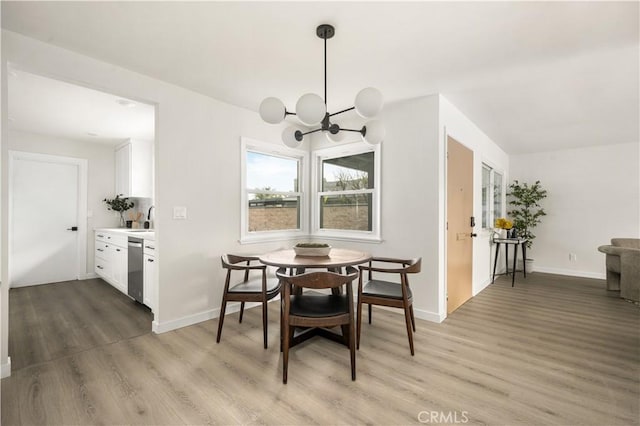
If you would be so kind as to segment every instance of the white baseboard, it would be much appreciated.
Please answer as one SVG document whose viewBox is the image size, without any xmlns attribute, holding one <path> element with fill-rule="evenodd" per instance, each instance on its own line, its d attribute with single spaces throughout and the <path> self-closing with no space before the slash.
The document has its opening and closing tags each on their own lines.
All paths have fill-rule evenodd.
<svg viewBox="0 0 640 426">
<path fill-rule="evenodd" d="M 8 357 L 7 362 L 8 363 L 1 364 L 0 367 L 0 378 L 5 378 L 10 376 L 11 374 L 11 357 Z"/>
<path fill-rule="evenodd" d="M 414 314 L 416 318 L 423 319 L 432 322 L 439 323 L 443 322 L 446 317 L 446 313 L 438 313 L 420 309 L 417 309 L 414 305 Z"/>
<path fill-rule="evenodd" d="M 152 323 L 152 332 L 158 334 L 167 332 L 202 322 L 219 317 L 220 313 L 220 308 L 213 309 L 190 315 L 173 320 L 159 322 L 154 320 Z M 228 303 L 225 315 L 227 315 L 239 312 L 240 308 L 240 303 L 238 302 Z M 245 303 L 245 310 L 260 306 L 261 306 L 261 303 L 255 302 Z M 280 299 L 274 298 L 270 302 Z"/>
<path fill-rule="evenodd" d="M 91 279 L 98 278 L 98 276 L 95 272 L 91 272 L 79 277 L 78 279 L 81 280 L 86 280 Z"/>
<path fill-rule="evenodd" d="M 580 271 L 557 268 L 541 267 L 537 265 L 534 265 L 533 272 L 549 273 L 552 274 L 580 277 L 598 279 L 606 279 L 606 273 L 599 273 L 584 271 Z"/>
</svg>

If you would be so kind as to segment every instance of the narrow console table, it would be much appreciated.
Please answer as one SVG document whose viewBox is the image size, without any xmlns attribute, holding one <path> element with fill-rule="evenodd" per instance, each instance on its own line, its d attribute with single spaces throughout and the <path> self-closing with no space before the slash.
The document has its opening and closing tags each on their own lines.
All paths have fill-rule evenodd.
<svg viewBox="0 0 640 426">
<path fill-rule="evenodd" d="M 526 278 L 526 268 L 525 264 L 526 254 L 526 242 L 529 241 L 525 238 L 494 238 L 493 241 L 496 245 L 496 249 L 494 262 L 492 284 L 495 280 L 496 268 L 501 244 L 505 244 L 505 260 L 506 272 L 508 275 L 508 259 L 509 245 L 513 245 L 514 247 L 513 265 L 512 278 L 512 287 L 514 287 L 515 282 L 516 262 L 518 247 L 521 246 L 522 250 L 523 268 L 524 278 Z"/>
</svg>

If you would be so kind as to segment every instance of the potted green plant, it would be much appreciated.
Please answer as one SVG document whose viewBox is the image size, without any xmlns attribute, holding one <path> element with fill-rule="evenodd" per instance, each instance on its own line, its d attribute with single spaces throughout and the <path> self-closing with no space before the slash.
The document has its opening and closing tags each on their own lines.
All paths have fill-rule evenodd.
<svg viewBox="0 0 640 426">
<path fill-rule="evenodd" d="M 526 246 L 529 250 L 532 246 L 533 241 L 536 237 L 532 230 L 541 222 L 541 218 L 547 214 L 540 205 L 540 201 L 547 197 L 547 191 L 543 189 L 539 180 L 533 184 L 521 183 L 517 180 L 515 180 L 509 187 L 510 191 L 507 195 L 509 198 L 509 204 L 512 208 L 508 213 L 513 219 L 513 224 L 517 231 L 517 237 L 527 238 Z M 525 266 L 527 272 L 531 272 L 532 268 L 533 259 L 525 259 Z"/>
<path fill-rule="evenodd" d="M 120 198 L 124 194 L 117 194 L 114 199 L 108 199 L 106 198 L 102 200 L 108 205 L 108 210 L 113 211 L 119 212 L 120 218 L 120 226 L 125 228 L 125 220 L 123 215 L 125 211 L 130 209 L 134 207 L 134 202 L 129 202 L 127 197 Z"/>
</svg>

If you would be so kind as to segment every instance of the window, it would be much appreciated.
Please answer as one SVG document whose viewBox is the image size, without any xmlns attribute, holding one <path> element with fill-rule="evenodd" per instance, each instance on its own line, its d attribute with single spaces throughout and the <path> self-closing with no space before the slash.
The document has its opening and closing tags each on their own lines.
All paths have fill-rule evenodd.
<svg viewBox="0 0 640 426">
<path fill-rule="evenodd" d="M 366 239 L 379 239 L 379 146 L 371 147 L 367 145 L 358 143 L 315 151 L 314 155 L 316 170 L 316 190 L 314 194 L 314 227 L 315 233 L 324 237 L 332 237 Z"/>
<path fill-rule="evenodd" d="M 243 242 L 254 240 L 271 239 L 281 237 L 286 238 L 306 230 L 304 223 L 304 198 L 302 174 L 306 155 L 303 152 L 269 144 L 264 144 L 243 138 L 242 162 L 243 166 L 242 225 L 241 238 Z"/>
<path fill-rule="evenodd" d="M 494 228 L 495 219 L 503 215 L 504 192 L 503 187 L 503 175 L 488 165 L 483 163 L 482 168 L 482 228 Z"/>
</svg>

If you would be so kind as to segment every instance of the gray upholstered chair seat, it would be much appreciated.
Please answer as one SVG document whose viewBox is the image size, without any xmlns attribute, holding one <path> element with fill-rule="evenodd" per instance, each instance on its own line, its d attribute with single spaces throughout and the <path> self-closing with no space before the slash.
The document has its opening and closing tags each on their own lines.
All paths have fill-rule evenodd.
<svg viewBox="0 0 640 426">
<path fill-rule="evenodd" d="M 400 301 L 403 297 L 402 292 L 402 286 L 400 283 L 396 283 L 387 281 L 377 280 L 371 280 L 366 283 L 363 288 L 362 294 L 364 295 L 379 296 L 387 298 L 400 299 Z M 408 298 L 411 299 L 412 297 L 412 292 L 410 288 L 407 288 Z"/>
<path fill-rule="evenodd" d="M 255 278 L 248 281 L 237 284 L 229 288 L 229 293 L 262 293 L 262 278 Z M 276 278 L 267 279 L 266 290 L 267 294 L 279 291 L 280 289 L 279 280 Z"/>
</svg>

